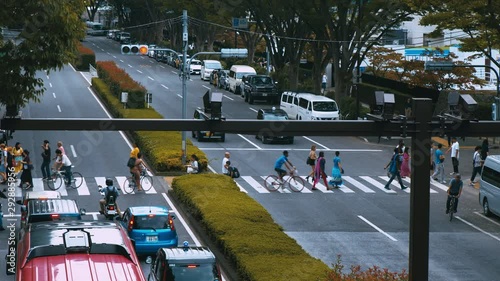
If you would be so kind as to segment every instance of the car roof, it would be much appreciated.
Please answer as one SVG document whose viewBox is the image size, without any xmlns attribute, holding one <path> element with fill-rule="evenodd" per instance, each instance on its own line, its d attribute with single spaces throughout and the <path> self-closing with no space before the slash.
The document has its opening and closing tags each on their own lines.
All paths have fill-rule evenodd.
<svg viewBox="0 0 500 281">
<path fill-rule="evenodd" d="M 243 72 L 255 72 L 255 69 L 253 67 L 246 65 L 235 65 L 231 66 L 231 69 L 236 68 L 238 71 Z"/>
<path fill-rule="evenodd" d="M 47 214 L 55 213 L 66 214 L 79 214 L 80 212 L 76 203 L 76 201 L 68 199 L 35 199 L 28 202 L 27 210 L 30 215 Z"/>
<path fill-rule="evenodd" d="M 24 197 L 24 198 L 29 200 L 40 199 L 59 199 L 61 198 L 61 194 L 57 191 L 29 191 L 28 193 L 27 191 Z"/>
<path fill-rule="evenodd" d="M 178 247 L 176 248 L 161 248 L 160 251 L 163 251 L 167 260 L 170 262 L 175 262 L 180 263 L 178 262 L 193 263 L 215 263 L 215 257 L 213 253 L 206 247 Z"/>
<path fill-rule="evenodd" d="M 287 115 L 286 111 L 283 110 L 278 108 L 272 109 L 267 108 L 263 109 L 260 109 L 260 111 L 261 111 L 265 114 L 284 115 L 288 116 Z"/>
<path fill-rule="evenodd" d="M 300 93 L 294 92 L 285 92 L 282 94 L 294 95 L 300 98 L 304 98 L 313 101 L 335 101 L 330 98 L 324 96 L 318 95 L 312 93 L 304 92 L 298 92 Z"/>
<path fill-rule="evenodd" d="M 137 206 L 133 207 L 129 207 L 129 209 L 132 215 L 143 215 L 154 214 L 159 215 L 163 214 L 168 215 L 169 211 L 167 207 L 159 206 Z"/>
<path fill-rule="evenodd" d="M 206 64 L 207 62 L 211 63 L 215 62 L 220 63 L 220 61 L 216 60 L 203 60 Z"/>
</svg>

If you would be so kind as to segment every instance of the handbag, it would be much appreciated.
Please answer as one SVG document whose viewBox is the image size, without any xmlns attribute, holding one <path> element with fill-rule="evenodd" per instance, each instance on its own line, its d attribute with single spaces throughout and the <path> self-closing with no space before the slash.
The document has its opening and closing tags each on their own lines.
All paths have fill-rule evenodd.
<svg viewBox="0 0 500 281">
<path fill-rule="evenodd" d="M 341 174 L 344 174 L 344 170 L 345 169 L 341 168 Z"/>
<path fill-rule="evenodd" d="M 29 170 L 33 170 L 34 168 L 33 164 L 28 164 L 28 168 Z"/>
</svg>

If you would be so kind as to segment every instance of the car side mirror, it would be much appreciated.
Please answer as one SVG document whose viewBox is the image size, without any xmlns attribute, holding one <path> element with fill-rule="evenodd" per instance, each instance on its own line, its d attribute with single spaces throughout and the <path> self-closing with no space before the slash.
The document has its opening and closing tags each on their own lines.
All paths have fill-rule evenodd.
<svg viewBox="0 0 500 281">
<path fill-rule="evenodd" d="M 80 215 L 86 215 L 86 209 L 82 208 L 78 211 L 80 211 Z"/>
</svg>

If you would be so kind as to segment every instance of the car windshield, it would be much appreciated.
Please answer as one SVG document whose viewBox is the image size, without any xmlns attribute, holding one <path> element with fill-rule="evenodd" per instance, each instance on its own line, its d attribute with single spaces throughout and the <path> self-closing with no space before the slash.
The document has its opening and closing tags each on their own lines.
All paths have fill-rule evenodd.
<svg viewBox="0 0 500 281">
<path fill-rule="evenodd" d="M 205 68 L 210 69 L 218 69 L 222 68 L 221 64 L 219 63 L 211 62 L 213 63 L 207 63 L 205 64 Z"/>
<path fill-rule="evenodd" d="M 288 120 L 288 117 L 285 115 L 266 114 L 265 115 L 264 120 Z"/>
<path fill-rule="evenodd" d="M 254 77 L 253 79 L 253 83 L 256 85 L 267 85 L 272 84 L 272 79 L 269 77 Z"/>
<path fill-rule="evenodd" d="M 325 112 L 332 111 L 337 111 L 338 109 L 336 103 L 332 101 L 323 101 L 321 102 L 313 102 L 313 110 L 316 111 L 321 111 Z"/>
<path fill-rule="evenodd" d="M 241 79 L 243 76 L 248 75 L 253 75 L 256 73 L 247 73 L 239 72 L 241 73 L 236 73 L 236 77 L 237 79 Z"/>
<path fill-rule="evenodd" d="M 134 227 L 134 229 L 152 229 L 150 228 L 159 229 L 168 228 L 168 216 L 164 215 L 156 215 L 152 216 L 145 215 L 141 216 L 135 216 Z"/>
<path fill-rule="evenodd" d="M 201 65 L 201 61 L 196 61 L 194 60 L 189 63 L 192 65 Z"/>
<path fill-rule="evenodd" d="M 173 274 L 171 280 L 182 281 L 190 281 L 194 280 L 199 281 L 213 281 L 219 278 L 216 275 L 215 269 L 213 264 L 196 264 L 192 265 L 179 265 L 171 266 L 172 270 L 168 275 Z"/>
</svg>

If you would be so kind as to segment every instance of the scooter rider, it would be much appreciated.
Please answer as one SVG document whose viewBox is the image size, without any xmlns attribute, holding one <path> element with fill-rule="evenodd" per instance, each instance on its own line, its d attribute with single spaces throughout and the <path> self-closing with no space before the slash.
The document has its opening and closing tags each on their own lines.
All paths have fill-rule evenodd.
<svg viewBox="0 0 500 281">
<path fill-rule="evenodd" d="M 103 214 L 105 213 L 105 207 L 111 196 L 115 197 L 114 198 L 114 202 L 115 206 L 118 216 L 122 216 L 119 208 L 117 204 L 117 199 L 119 195 L 118 189 L 113 185 L 113 180 L 109 178 L 107 178 L 105 183 L 106 187 L 101 189 L 100 192 L 104 192 L 104 198 L 100 200 L 100 213 Z"/>
</svg>

